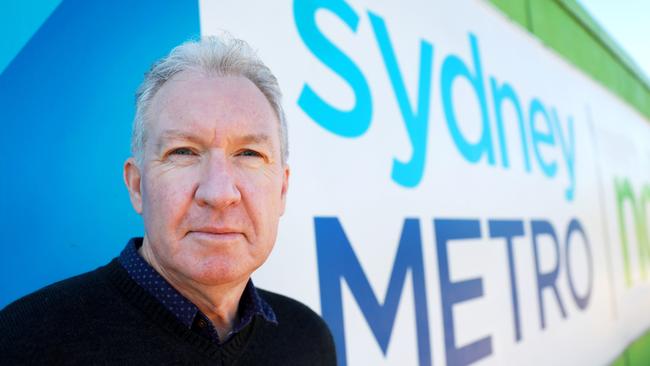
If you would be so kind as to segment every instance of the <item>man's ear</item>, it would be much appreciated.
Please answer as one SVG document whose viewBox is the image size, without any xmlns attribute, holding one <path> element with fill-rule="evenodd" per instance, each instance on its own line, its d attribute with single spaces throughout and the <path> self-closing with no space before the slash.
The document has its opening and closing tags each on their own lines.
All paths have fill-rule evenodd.
<svg viewBox="0 0 650 366">
<path fill-rule="evenodd" d="M 136 163 L 134 158 L 130 157 L 125 161 L 123 169 L 123 178 L 126 186 L 129 192 L 131 202 L 134 209 L 138 214 L 142 214 L 142 203 L 141 174 L 140 170 Z"/>
<path fill-rule="evenodd" d="M 290 169 L 288 165 L 283 166 L 283 178 L 281 196 L 281 206 L 282 204 L 280 215 L 284 214 L 286 206 L 286 199 L 288 188 L 289 183 Z"/>
</svg>

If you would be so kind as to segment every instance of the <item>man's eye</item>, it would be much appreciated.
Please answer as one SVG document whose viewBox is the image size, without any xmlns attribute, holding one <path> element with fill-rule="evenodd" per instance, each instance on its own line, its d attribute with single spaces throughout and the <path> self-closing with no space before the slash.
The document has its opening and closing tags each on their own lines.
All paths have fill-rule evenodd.
<svg viewBox="0 0 650 366">
<path fill-rule="evenodd" d="M 170 153 L 170 155 L 179 155 L 186 156 L 195 155 L 194 151 L 188 148 L 175 148 L 177 149 L 173 149 Z"/>
<path fill-rule="evenodd" d="M 262 157 L 262 156 L 259 152 L 252 150 L 244 150 L 238 153 L 239 156 L 252 157 Z"/>
</svg>

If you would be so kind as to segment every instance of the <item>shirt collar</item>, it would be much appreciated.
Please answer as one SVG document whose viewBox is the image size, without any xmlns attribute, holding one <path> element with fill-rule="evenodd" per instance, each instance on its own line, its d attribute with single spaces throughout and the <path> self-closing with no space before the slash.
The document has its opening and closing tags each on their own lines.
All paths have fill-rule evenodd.
<svg viewBox="0 0 650 366">
<path fill-rule="evenodd" d="M 183 324 L 190 329 L 196 317 L 200 316 L 207 318 L 197 307 L 174 288 L 150 265 L 139 255 L 138 250 L 142 243 L 143 238 L 132 238 L 121 253 L 118 260 L 128 273 L 131 278 L 153 296 Z M 277 324 L 277 318 L 269 304 L 261 298 L 253 282 L 249 279 L 239 302 L 238 319 L 235 323 L 231 335 L 240 331 L 250 323 L 255 315 L 259 315 L 268 322 Z"/>
</svg>

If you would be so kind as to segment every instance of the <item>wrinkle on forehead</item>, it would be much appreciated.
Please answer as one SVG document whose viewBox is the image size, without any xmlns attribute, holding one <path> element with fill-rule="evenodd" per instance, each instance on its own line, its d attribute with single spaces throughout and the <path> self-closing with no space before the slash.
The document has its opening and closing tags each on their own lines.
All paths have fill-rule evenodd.
<svg viewBox="0 0 650 366">
<path fill-rule="evenodd" d="M 157 144 L 157 148 L 161 148 L 171 141 L 187 141 L 202 144 L 211 145 L 216 137 L 214 135 L 212 140 L 208 141 L 202 136 L 198 134 L 180 129 L 169 129 L 162 132 L 159 140 Z M 267 144 L 271 143 L 272 139 L 267 133 L 251 133 L 239 136 L 229 136 L 229 140 L 238 144 L 246 145 L 253 144 Z"/>
</svg>

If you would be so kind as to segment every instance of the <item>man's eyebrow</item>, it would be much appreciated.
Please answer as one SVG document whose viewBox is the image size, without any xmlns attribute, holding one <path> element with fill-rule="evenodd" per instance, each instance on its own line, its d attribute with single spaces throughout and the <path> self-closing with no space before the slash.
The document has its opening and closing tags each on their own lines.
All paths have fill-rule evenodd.
<svg viewBox="0 0 650 366">
<path fill-rule="evenodd" d="M 162 132 L 159 140 L 157 143 L 159 150 L 165 145 L 165 143 L 171 140 L 184 140 L 198 143 L 202 141 L 201 137 L 186 131 L 174 129 L 169 129 L 171 130 L 166 130 Z"/>
<path fill-rule="evenodd" d="M 255 134 L 249 134 L 242 136 L 234 138 L 237 142 L 245 144 L 249 144 L 266 143 L 270 141 L 271 140 L 269 136 L 270 135 L 268 135 L 264 133 L 259 133 Z"/>
<path fill-rule="evenodd" d="M 199 143 L 204 141 L 203 137 L 182 130 L 170 129 L 162 132 L 158 144 L 161 148 L 168 140 L 184 140 Z M 233 141 L 240 144 L 263 144 L 271 141 L 271 137 L 265 133 L 253 133 L 240 136 L 236 136 L 232 138 Z"/>
<path fill-rule="evenodd" d="M 161 139 L 164 140 L 174 139 L 195 140 L 200 140 L 200 137 L 194 134 L 190 133 L 186 131 L 174 129 L 169 129 L 171 130 L 166 130 L 161 133 Z"/>
</svg>

